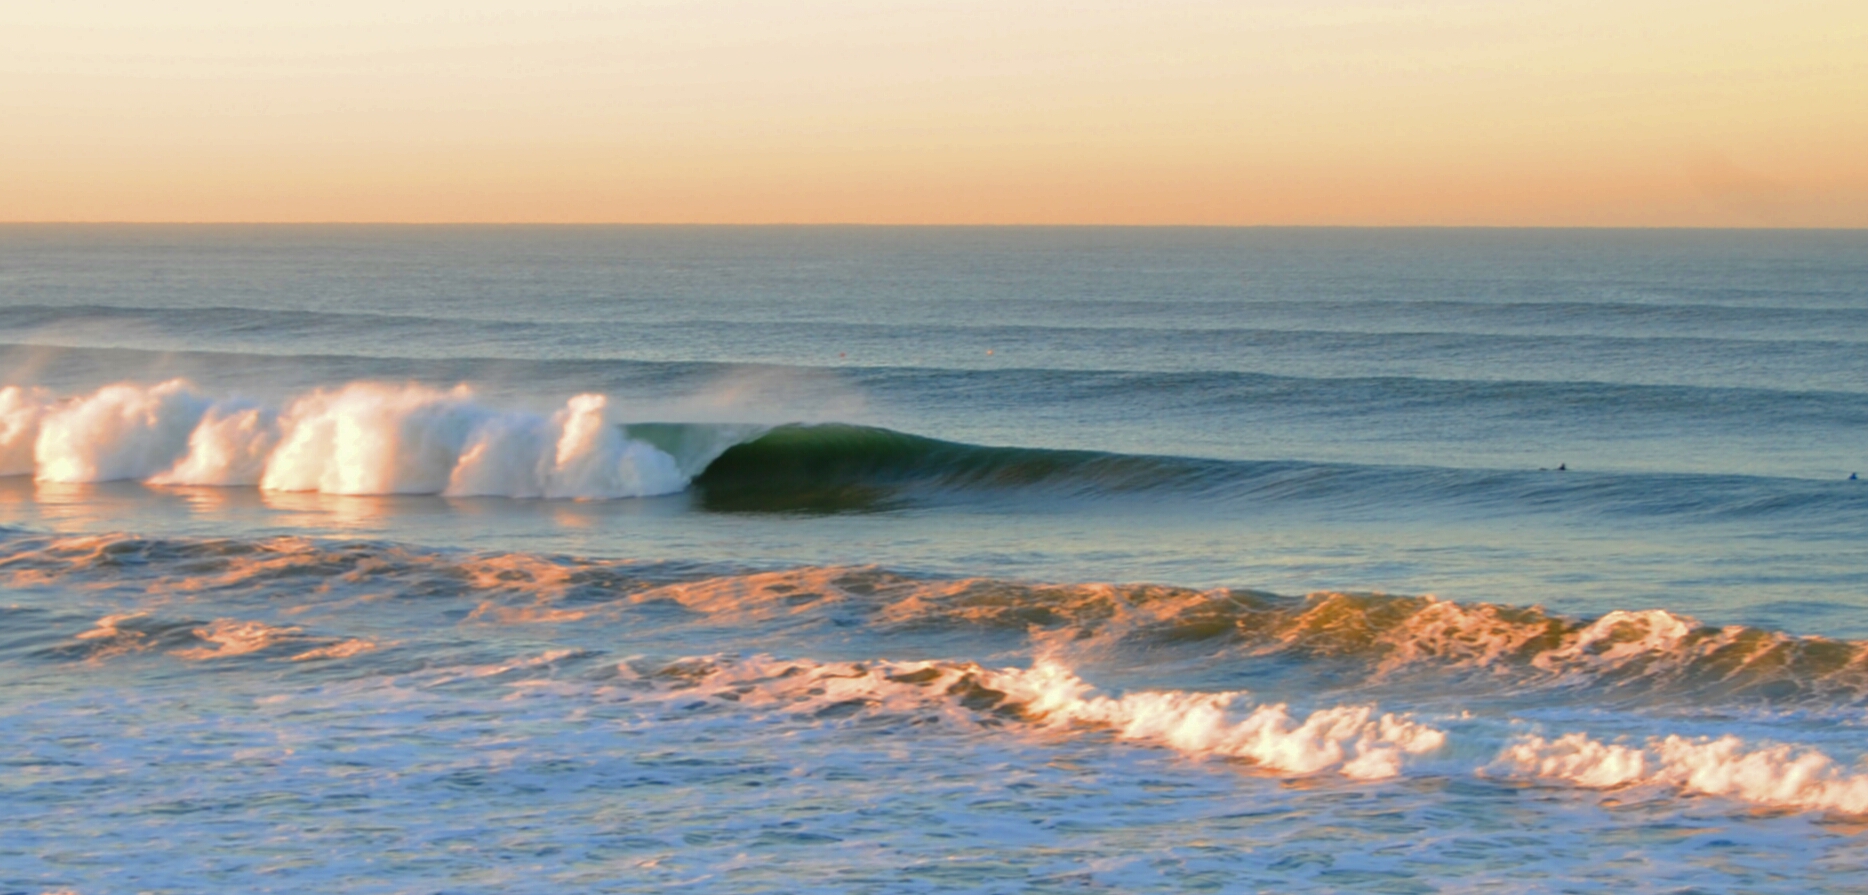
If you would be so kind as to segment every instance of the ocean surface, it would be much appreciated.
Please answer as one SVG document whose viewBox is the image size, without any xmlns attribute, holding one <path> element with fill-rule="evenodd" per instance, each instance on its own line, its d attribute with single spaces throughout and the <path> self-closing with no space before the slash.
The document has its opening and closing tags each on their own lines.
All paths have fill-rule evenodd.
<svg viewBox="0 0 1868 895">
<path fill-rule="evenodd" d="M 0 892 L 310 892 L 1849 892 L 1868 886 L 1868 484 L 1868 302 L 1868 232 L 1706 231 L 0 225 Z"/>
</svg>

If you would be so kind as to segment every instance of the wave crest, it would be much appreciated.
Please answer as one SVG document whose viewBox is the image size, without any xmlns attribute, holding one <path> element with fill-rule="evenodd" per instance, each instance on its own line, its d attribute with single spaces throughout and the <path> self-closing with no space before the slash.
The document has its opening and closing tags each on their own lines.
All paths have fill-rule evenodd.
<svg viewBox="0 0 1868 895">
<path fill-rule="evenodd" d="M 44 391 L 11 386 L 0 389 L 0 474 L 32 474 L 41 481 L 68 483 L 137 480 L 166 485 L 256 486 L 274 491 L 313 491 L 335 494 L 435 494 L 594 499 L 657 495 L 682 491 L 694 470 L 712 458 L 677 457 L 649 442 L 629 437 L 615 419 L 607 396 L 579 394 L 551 415 L 491 408 L 476 401 L 471 390 L 361 382 L 302 395 L 280 411 L 249 401 L 212 399 L 181 379 L 151 385 L 115 384 L 84 396 L 57 400 Z M 717 454 L 726 444 L 705 444 L 701 448 Z"/>
<path fill-rule="evenodd" d="M 1232 758 L 1273 772 L 1301 775 L 1335 773 L 1360 780 L 1398 776 L 1407 757 L 1428 754 L 1445 745 L 1445 733 L 1431 726 L 1363 704 L 1321 708 L 1297 720 L 1285 704 L 1253 704 L 1245 692 L 1144 691 L 1115 696 L 1099 695 L 1071 669 L 1052 659 L 1040 659 L 1030 668 L 991 669 L 967 662 L 838 662 L 786 661 L 763 656 L 744 659 L 691 658 L 649 669 L 622 668 L 688 699 L 701 696 L 726 700 L 747 707 L 770 707 L 825 718 L 864 712 L 920 713 L 935 708 L 971 720 L 988 719 L 993 727 L 1014 720 L 1033 732 L 1105 731 L 1119 740 L 1172 749 L 1188 756 Z"/>
<path fill-rule="evenodd" d="M 1692 738 L 1675 735 L 1652 738 L 1644 746 L 1602 742 L 1578 731 L 1551 740 L 1532 735 L 1506 747 L 1484 773 L 1495 776 L 1558 780 L 1590 788 L 1613 788 L 1631 786 L 1663 786 L 1694 793 L 1735 798 L 1763 806 L 1855 814 L 1868 813 L 1868 773 L 1850 773 L 1821 751 L 1787 745 L 1752 747 L 1739 737 Z"/>
<path fill-rule="evenodd" d="M 475 618 L 518 624 L 616 617 L 642 606 L 678 606 L 711 624 L 755 628 L 813 618 L 881 634 L 915 636 L 992 632 L 1150 665 L 1169 660 L 1309 676 L 1321 686 L 1424 685 L 1438 690 L 1457 680 L 1467 695 L 1569 695 L 1590 702 L 1801 705 L 1830 708 L 1868 701 L 1868 643 L 1733 625 L 1717 627 L 1666 610 L 1616 610 L 1595 618 L 1575 618 L 1532 607 L 1445 601 L 1430 597 L 1326 592 L 1295 598 L 1254 591 L 1108 583 L 1038 584 L 989 578 L 949 579 L 908 576 L 872 567 L 815 567 L 706 576 L 691 567 L 517 553 L 474 555 L 360 542 L 340 543 L 301 538 L 248 540 L 146 539 L 122 534 L 73 537 L 16 536 L 0 540 L 0 582 L 19 588 L 78 581 L 166 593 L 226 592 L 302 585 L 312 593 L 416 593 L 458 596 L 476 603 Z"/>
</svg>

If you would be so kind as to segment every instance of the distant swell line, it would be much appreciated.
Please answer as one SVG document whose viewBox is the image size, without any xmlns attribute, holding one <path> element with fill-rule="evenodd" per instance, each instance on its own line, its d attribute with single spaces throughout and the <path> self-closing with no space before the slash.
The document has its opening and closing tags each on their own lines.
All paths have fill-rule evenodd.
<svg viewBox="0 0 1868 895">
<path fill-rule="evenodd" d="M 1856 309 L 1800 310 L 1749 307 L 1736 314 L 1729 306 L 1705 305 L 1656 306 L 1571 303 L 1497 305 L 1480 303 L 1317 302 L 1303 305 L 1259 305 L 1303 312 L 1306 320 L 1282 325 L 1176 325 L 1109 323 L 1097 325 L 1011 322 L 989 323 L 945 322 L 937 329 L 954 333 L 994 333 L 1012 339 L 1081 334 L 1199 337 L 1487 340 L 1504 344 L 1561 341 L 1603 345 L 1642 343 L 1691 344 L 1714 350 L 1722 345 L 1786 345 L 1838 349 L 1864 343 L 1842 335 L 1868 321 L 1868 314 Z M 229 331 L 323 328 L 346 333 L 358 325 L 423 327 L 448 326 L 511 332 L 514 328 L 543 331 L 592 325 L 600 320 L 481 316 L 443 318 L 362 310 L 307 310 L 226 306 L 151 308 L 93 304 L 77 305 L 34 305 L 0 306 L 0 323 L 12 328 L 53 327 L 67 323 L 94 324 L 100 321 L 133 321 L 185 331 L 207 327 Z M 730 317 L 688 317 L 649 324 L 686 327 L 787 326 L 832 327 L 852 334 L 884 331 L 887 325 L 824 319 L 749 320 Z M 1401 309 L 1431 309 L 1433 313 L 1388 327 L 1315 326 L 1310 320 L 1333 307 L 1335 319 L 1350 320 Z M 1667 328 L 1637 333 L 1576 331 L 1578 315 L 1608 328 L 1644 323 Z M 1805 334 L 1768 337 L 1757 334 L 1756 327 L 1788 324 L 1809 328 Z M 1735 332 L 1678 331 L 1682 326 L 1705 322 L 1710 314 Z M 1446 326 L 1450 322 L 1477 319 L 1493 319 L 1493 328 Z"/>
<path fill-rule="evenodd" d="M 907 384 L 917 388 L 957 390 L 1000 387 L 1008 381 L 1038 393 L 1067 392 L 1079 397 L 1113 390 L 1150 392 L 1220 406 L 1247 403 L 1260 408 L 1338 406 L 1346 400 L 1419 406 L 1491 403 L 1507 406 L 1585 405 L 1613 411 L 1634 407 L 1662 416 L 1686 415 L 1708 420 L 1730 420 L 1736 415 L 1773 417 L 1788 422 L 1817 421 L 1826 425 L 1868 423 L 1867 391 L 1840 388 L 1640 382 L 1578 378 L 1465 378 L 1409 374 L 1313 376 L 1234 369 L 1206 370 L 1010 365 L 984 369 L 963 366 L 874 364 L 834 367 L 837 374 L 857 384 L 888 390 Z M 630 384 L 677 381 L 738 370 L 829 371 L 826 365 L 662 359 L 601 355 L 572 358 L 446 350 L 431 355 L 338 350 L 303 352 L 165 349 L 52 339 L 0 342 L 0 362 L 34 369 L 54 365 L 66 354 L 72 367 L 91 373 L 92 358 L 105 358 L 123 370 L 180 370 L 188 376 L 223 373 L 229 366 L 254 368 L 275 377 L 309 363 L 325 363 L 328 375 L 358 361 L 392 365 L 394 376 L 430 382 L 471 378 L 491 367 L 524 370 L 551 380 L 604 380 L 618 377 Z"/>
</svg>

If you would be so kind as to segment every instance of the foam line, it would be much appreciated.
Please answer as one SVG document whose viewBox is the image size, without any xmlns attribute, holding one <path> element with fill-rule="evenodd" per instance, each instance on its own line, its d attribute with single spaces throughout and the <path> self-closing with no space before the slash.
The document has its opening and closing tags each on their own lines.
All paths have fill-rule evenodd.
<svg viewBox="0 0 1868 895">
<path fill-rule="evenodd" d="M 1019 719 L 1032 732 L 1108 731 L 1121 740 L 1171 749 L 1189 756 L 1231 758 L 1279 773 L 1305 775 L 1332 773 L 1356 779 L 1380 779 L 1400 775 L 1405 759 L 1441 749 L 1446 734 L 1422 723 L 1363 704 L 1320 708 L 1299 719 L 1283 704 L 1254 704 L 1245 692 L 1141 691 L 1116 697 L 1094 694 L 1094 688 L 1056 660 L 1040 659 L 1030 668 L 990 668 L 959 662 L 813 662 L 760 656 L 742 659 L 692 658 L 650 671 L 650 681 L 677 684 L 671 693 L 684 699 L 711 694 L 748 707 L 770 707 L 793 713 L 827 716 L 858 707 L 869 711 L 915 713 L 935 706 L 961 718 Z"/>
<path fill-rule="evenodd" d="M 254 486 L 269 490 L 354 494 L 431 494 L 600 499 L 669 494 L 687 487 L 691 470 L 703 467 L 713 457 L 677 457 L 646 441 L 630 438 L 616 420 L 609 398 L 594 394 L 576 395 L 550 415 L 486 407 L 465 385 L 444 391 L 423 386 L 360 382 L 301 395 L 280 410 L 245 400 L 215 400 L 182 379 L 150 385 L 116 383 L 84 396 L 59 399 L 40 389 L 0 387 L 0 475 L 33 474 L 39 481 L 69 483 L 133 480 L 166 485 Z M 731 443 L 689 439 L 715 455 Z"/>
<path fill-rule="evenodd" d="M 1564 781 L 1593 789 L 1646 785 L 1665 786 L 1688 792 L 1733 798 L 1764 806 L 1855 814 L 1868 813 L 1868 773 L 1847 771 L 1826 754 L 1814 749 L 1785 745 L 1753 746 L 1733 734 L 1715 738 L 1655 737 L 1640 745 L 1603 742 L 1576 731 L 1551 740 L 1532 735 L 1507 746 L 1485 773 L 1496 776 Z"/>
</svg>

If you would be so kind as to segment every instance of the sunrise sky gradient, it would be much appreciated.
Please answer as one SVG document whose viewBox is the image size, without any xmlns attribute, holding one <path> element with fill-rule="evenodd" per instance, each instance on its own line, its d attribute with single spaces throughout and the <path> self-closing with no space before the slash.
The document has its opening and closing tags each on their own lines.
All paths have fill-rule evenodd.
<svg viewBox="0 0 1868 895">
<path fill-rule="evenodd" d="M 1554 0 L 1550 2 L 1271 0 L 1118 2 L 812 0 L 589 3 L 560 0 L 327 0 L 321 4 L 216 0 L 69 0 L 6 5 L 0 13 L 0 221 L 709 222 L 731 223 L 1700 226 L 1868 227 L 1868 4 L 1858 0 Z"/>
</svg>

